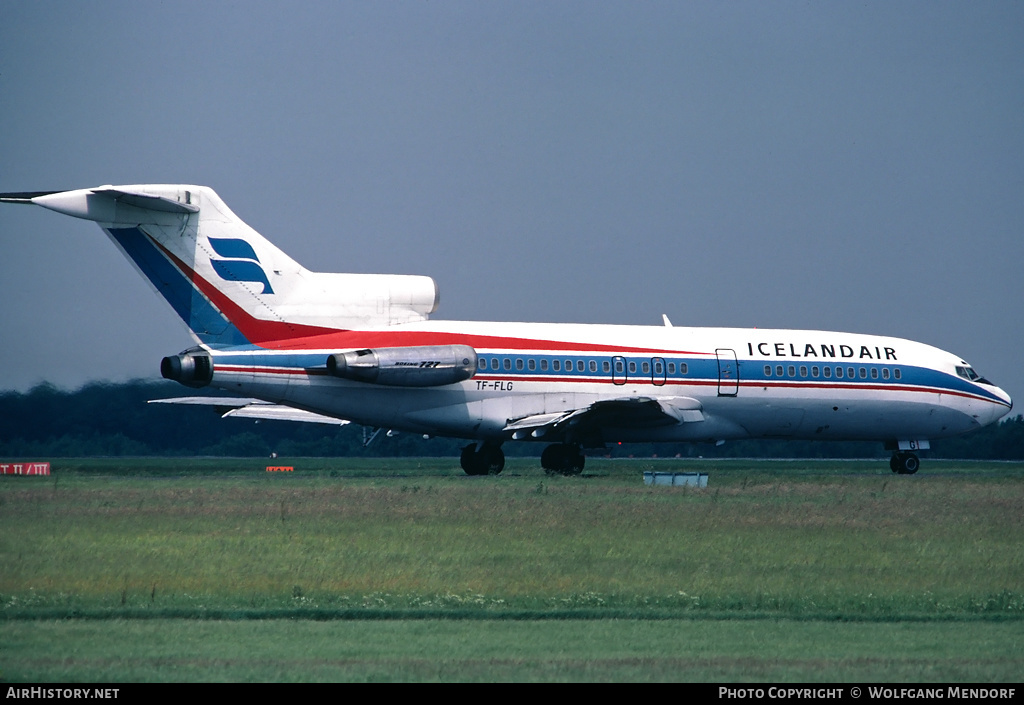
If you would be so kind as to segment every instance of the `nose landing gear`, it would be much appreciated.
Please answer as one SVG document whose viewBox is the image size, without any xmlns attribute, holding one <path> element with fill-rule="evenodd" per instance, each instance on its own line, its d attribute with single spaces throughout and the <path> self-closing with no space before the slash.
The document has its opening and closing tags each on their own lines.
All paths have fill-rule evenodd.
<svg viewBox="0 0 1024 705">
<path fill-rule="evenodd" d="M 890 461 L 890 467 L 893 472 L 899 474 L 912 474 L 916 473 L 920 466 L 920 461 L 916 454 L 909 452 L 904 452 L 900 451 L 893 454 Z"/>
</svg>

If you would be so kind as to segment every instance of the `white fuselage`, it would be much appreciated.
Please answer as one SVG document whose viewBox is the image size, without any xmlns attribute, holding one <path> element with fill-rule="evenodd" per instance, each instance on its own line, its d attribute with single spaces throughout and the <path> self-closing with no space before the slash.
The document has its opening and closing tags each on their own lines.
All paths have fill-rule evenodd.
<svg viewBox="0 0 1024 705">
<path fill-rule="evenodd" d="M 997 387 L 957 375 L 966 362 L 937 348 L 898 338 L 821 331 L 428 321 L 376 330 L 354 331 L 308 339 L 279 349 L 213 349 L 214 385 L 234 394 L 248 395 L 373 426 L 424 433 L 495 441 L 513 437 L 507 427 L 517 419 L 583 408 L 603 399 L 652 398 L 699 414 L 684 415 L 677 423 L 652 426 L 623 423 L 603 430 L 603 441 L 714 441 L 753 437 L 847 440 L 914 440 L 956 435 L 999 419 L 1012 408 L 1008 395 Z M 470 344 L 479 354 L 476 374 L 470 380 L 438 387 L 415 388 L 382 386 L 329 377 L 323 364 L 328 355 L 345 349 L 451 343 Z M 552 440 L 545 435 L 527 440 Z"/>
</svg>

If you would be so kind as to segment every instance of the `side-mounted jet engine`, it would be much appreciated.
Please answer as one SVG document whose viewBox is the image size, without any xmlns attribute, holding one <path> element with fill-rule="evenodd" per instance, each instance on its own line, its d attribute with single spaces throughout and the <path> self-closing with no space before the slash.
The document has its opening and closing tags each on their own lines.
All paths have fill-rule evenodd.
<svg viewBox="0 0 1024 705">
<path fill-rule="evenodd" d="M 394 348 L 366 349 L 333 354 L 327 357 L 327 368 L 330 375 L 344 379 L 382 385 L 409 387 L 430 387 L 452 384 L 471 379 L 477 368 L 477 354 L 473 347 L 465 345 L 443 345 Z"/>
</svg>

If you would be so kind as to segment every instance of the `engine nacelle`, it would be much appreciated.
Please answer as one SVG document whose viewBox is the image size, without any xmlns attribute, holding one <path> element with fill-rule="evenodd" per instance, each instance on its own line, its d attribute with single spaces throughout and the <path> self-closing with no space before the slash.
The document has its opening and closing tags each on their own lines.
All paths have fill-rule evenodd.
<svg viewBox="0 0 1024 705">
<path fill-rule="evenodd" d="M 162 377 L 178 382 L 188 387 L 199 388 L 207 385 L 212 381 L 213 373 L 213 364 L 210 355 L 200 354 L 183 353 L 178 355 L 163 358 L 161 362 L 161 373 Z"/>
<path fill-rule="evenodd" d="M 369 349 L 332 354 L 327 359 L 328 374 L 339 378 L 383 385 L 414 387 L 440 386 L 460 382 L 471 378 L 475 373 L 477 365 L 477 353 L 472 347 L 464 345 L 446 345 Z"/>
</svg>

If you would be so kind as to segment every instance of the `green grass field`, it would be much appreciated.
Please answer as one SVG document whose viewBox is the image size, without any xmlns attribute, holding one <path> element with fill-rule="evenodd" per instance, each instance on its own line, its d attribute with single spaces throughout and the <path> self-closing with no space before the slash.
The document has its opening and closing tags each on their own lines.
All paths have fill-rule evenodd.
<svg viewBox="0 0 1024 705">
<path fill-rule="evenodd" d="M 583 478 L 546 477 L 533 460 L 512 460 L 501 477 L 467 478 L 452 460 L 291 459 L 295 473 L 266 473 L 260 460 L 116 460 L 58 461 L 51 477 L 0 477 L 0 677 L 9 680 L 978 680 L 1019 680 L 1024 660 L 1024 464 L 931 462 L 916 476 L 893 476 L 883 462 L 633 461 L 590 459 Z M 708 472 L 708 489 L 644 486 L 644 469 Z"/>
</svg>

